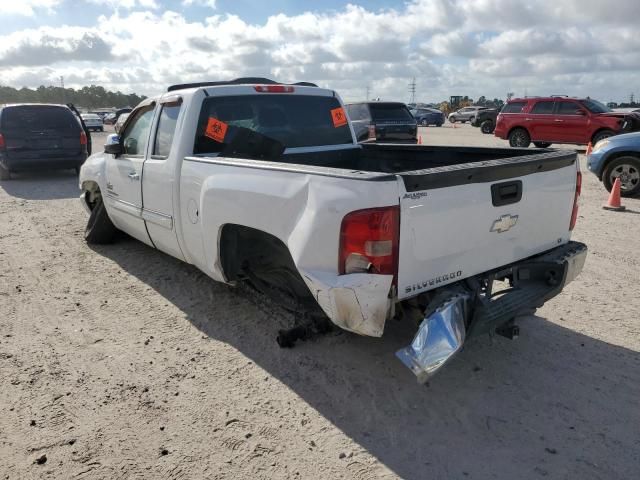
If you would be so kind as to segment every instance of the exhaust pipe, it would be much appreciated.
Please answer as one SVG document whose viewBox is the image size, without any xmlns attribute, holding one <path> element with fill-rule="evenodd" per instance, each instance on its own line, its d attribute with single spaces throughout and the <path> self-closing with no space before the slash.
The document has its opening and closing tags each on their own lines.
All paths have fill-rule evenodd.
<svg viewBox="0 0 640 480">
<path fill-rule="evenodd" d="M 446 364 L 462 347 L 466 336 L 465 322 L 469 309 L 470 294 L 455 294 L 442 303 L 432 313 L 425 316 L 411 344 L 404 348 L 397 351 L 396 355 L 416 376 L 419 383 L 424 383 Z"/>
</svg>

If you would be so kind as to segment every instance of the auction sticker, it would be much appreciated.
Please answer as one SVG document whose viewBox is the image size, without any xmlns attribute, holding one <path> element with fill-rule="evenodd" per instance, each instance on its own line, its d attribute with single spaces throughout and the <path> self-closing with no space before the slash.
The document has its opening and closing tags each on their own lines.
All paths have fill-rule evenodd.
<svg viewBox="0 0 640 480">
<path fill-rule="evenodd" d="M 209 137 L 218 142 L 223 143 L 228 128 L 227 124 L 213 117 L 209 117 L 207 126 L 205 132 L 205 136 Z"/>
<path fill-rule="evenodd" d="M 339 107 L 331 110 L 331 114 L 333 122 L 334 127 L 339 127 L 347 124 L 347 118 L 343 108 Z"/>
</svg>

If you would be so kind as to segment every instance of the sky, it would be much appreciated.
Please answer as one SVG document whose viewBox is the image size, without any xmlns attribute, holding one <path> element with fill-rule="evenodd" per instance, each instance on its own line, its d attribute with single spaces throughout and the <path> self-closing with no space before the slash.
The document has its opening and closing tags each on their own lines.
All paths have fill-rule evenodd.
<svg viewBox="0 0 640 480">
<path fill-rule="evenodd" d="M 285 0 L 0 0 L 0 85 L 36 87 L 40 85 L 59 85 L 61 75 L 67 88 L 94 84 L 128 93 L 154 95 L 166 90 L 167 85 L 197 81 L 216 81 L 250 76 L 265 77 L 284 82 L 307 81 L 336 90 L 345 100 L 358 101 L 368 97 L 410 102 L 410 84 L 415 77 L 416 101 L 439 102 L 455 95 L 504 99 L 509 91 L 517 96 L 561 94 L 587 96 L 604 101 L 627 101 L 631 92 L 640 98 L 640 36 L 636 25 L 640 12 L 640 0 L 617 0 L 614 4 L 600 0 L 379 0 L 344 2 L 336 0 L 317 2 Z"/>
</svg>

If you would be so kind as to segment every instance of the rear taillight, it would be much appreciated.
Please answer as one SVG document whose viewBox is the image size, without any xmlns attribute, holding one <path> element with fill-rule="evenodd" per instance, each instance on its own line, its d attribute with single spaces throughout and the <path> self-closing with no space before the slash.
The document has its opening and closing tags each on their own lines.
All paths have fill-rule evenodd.
<svg viewBox="0 0 640 480">
<path fill-rule="evenodd" d="M 5 142 L 4 138 L 2 134 L 0 134 L 0 148 L 4 148 L 5 146 Z"/>
<path fill-rule="evenodd" d="M 293 93 L 295 89 L 293 86 L 279 85 L 257 85 L 253 87 L 257 92 L 268 93 Z"/>
<path fill-rule="evenodd" d="M 577 220 L 579 205 L 579 198 L 581 194 L 582 176 L 581 172 L 579 171 L 577 172 L 576 185 L 572 214 L 571 217 L 569 230 L 572 231 L 574 228 Z"/>
<path fill-rule="evenodd" d="M 398 205 L 388 207 L 367 209 L 355 211 L 348 214 L 342 220 L 340 236 L 339 267 L 339 274 L 362 273 L 370 273 L 394 275 L 394 284 L 396 279 L 398 266 L 398 252 L 400 213 Z"/>
<path fill-rule="evenodd" d="M 83 145 L 87 145 L 87 137 L 84 131 L 81 131 L 80 134 L 80 144 Z"/>
</svg>

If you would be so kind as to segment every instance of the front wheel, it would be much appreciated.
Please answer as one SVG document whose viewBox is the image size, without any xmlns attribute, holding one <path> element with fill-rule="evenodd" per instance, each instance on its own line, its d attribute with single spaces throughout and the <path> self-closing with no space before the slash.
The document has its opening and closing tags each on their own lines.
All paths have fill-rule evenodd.
<svg viewBox="0 0 640 480">
<path fill-rule="evenodd" d="M 640 158 L 632 156 L 624 156 L 615 159 L 608 164 L 604 171 L 602 180 L 606 189 L 610 192 L 617 177 L 620 179 L 621 189 L 621 195 L 626 197 L 636 195 L 640 193 Z"/>
<path fill-rule="evenodd" d="M 552 143 L 546 142 L 533 142 L 535 146 L 535 147 L 540 148 L 548 148 L 551 144 Z"/>
<path fill-rule="evenodd" d="M 484 134 L 492 134 L 495 129 L 495 125 L 493 121 L 489 120 L 484 120 L 480 126 L 481 132 Z"/>
<path fill-rule="evenodd" d="M 92 210 L 85 229 L 84 237 L 88 244 L 104 244 L 111 243 L 114 241 L 117 230 L 109 218 L 101 197 L 98 197 Z"/>
<path fill-rule="evenodd" d="M 454 117 L 449 117 L 449 122 L 453 124 L 456 123 L 456 118 Z"/>
<path fill-rule="evenodd" d="M 509 143 L 511 147 L 520 148 L 527 148 L 531 143 L 529 134 L 525 129 L 521 128 L 515 128 L 509 135 L 508 140 L 509 138 Z"/>
<path fill-rule="evenodd" d="M 592 139 L 592 145 L 594 146 L 600 141 L 607 138 L 615 135 L 615 132 L 611 130 L 601 130 L 594 135 Z"/>
<path fill-rule="evenodd" d="M 423 126 L 425 127 L 428 126 L 428 121 L 426 119 L 422 119 L 420 123 L 422 127 Z"/>
</svg>

